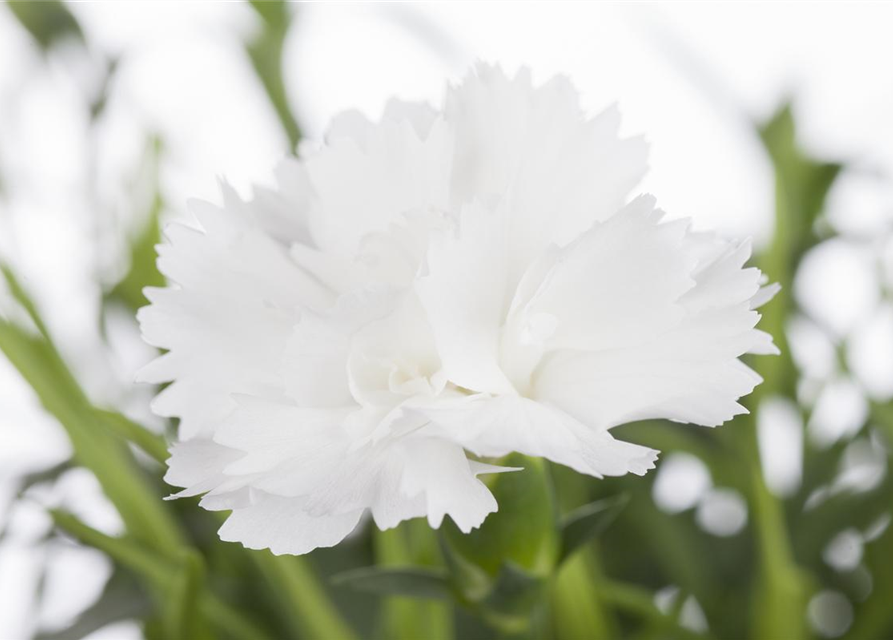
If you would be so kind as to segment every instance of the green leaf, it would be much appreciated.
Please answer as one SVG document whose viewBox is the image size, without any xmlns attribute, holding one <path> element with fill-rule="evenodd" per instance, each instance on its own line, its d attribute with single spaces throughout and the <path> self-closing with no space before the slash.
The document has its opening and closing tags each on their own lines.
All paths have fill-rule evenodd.
<svg viewBox="0 0 893 640">
<path fill-rule="evenodd" d="M 135 422 L 119 412 L 109 410 L 97 409 L 95 413 L 98 421 L 102 423 L 111 431 L 116 433 L 126 441 L 130 442 L 141 448 L 148 455 L 161 464 L 165 464 L 169 457 L 168 446 L 163 436 L 152 432 L 145 427 Z"/>
<path fill-rule="evenodd" d="M 277 31 L 282 31 L 286 30 L 290 19 L 287 3 L 280 0 L 249 0 L 249 4 L 257 13 L 268 27 Z"/>
<path fill-rule="evenodd" d="M 441 569 L 430 567 L 386 567 L 372 566 L 344 572 L 332 577 L 333 584 L 371 593 L 380 596 L 401 596 L 424 599 L 450 599 L 451 593 L 447 573 Z"/>
<path fill-rule="evenodd" d="M 46 0 L 41 2 L 25 1 L 14 1 L 8 2 L 9 8 L 18 21 L 32 36 L 45 51 L 58 42 L 68 38 L 83 42 L 84 38 L 83 33 L 78 23 L 65 4 L 57 0 Z"/>
<path fill-rule="evenodd" d="M 21 498 L 30 488 L 46 483 L 51 483 L 56 481 L 61 475 L 75 466 L 71 460 L 65 460 L 47 468 L 20 476 L 15 481 L 15 491 L 17 498 Z M 0 524 L 0 545 L 8 535 L 11 518 L 5 518 Z"/>
<path fill-rule="evenodd" d="M 285 83 L 283 78 L 282 55 L 285 41 L 292 19 L 287 3 L 280 0 L 263 1 L 253 0 L 249 3 L 261 19 L 262 29 L 254 39 L 246 45 L 246 50 L 257 75 L 260 80 L 288 138 L 291 152 L 295 150 L 301 137 L 301 130 L 290 108 Z"/>
<path fill-rule="evenodd" d="M 629 495 L 622 494 L 617 496 L 597 501 L 583 506 L 573 511 L 564 517 L 561 524 L 561 554 L 559 562 L 563 561 L 581 547 L 601 534 L 616 518 L 629 501 Z"/>
<path fill-rule="evenodd" d="M 40 316 L 36 306 L 9 266 L 4 264 L 0 264 L 0 270 L 8 286 L 9 292 L 16 301 L 20 304 L 39 331 L 45 338 L 49 340 L 49 333 Z"/>
<path fill-rule="evenodd" d="M 535 608 L 541 599 L 546 582 L 545 578 L 533 575 L 527 571 L 511 562 L 505 562 L 502 566 L 491 591 L 481 603 L 481 607 L 485 610 L 490 618 L 496 618 L 501 619 L 503 629 L 509 620 L 518 620 L 512 626 L 516 626 L 520 629 L 526 625 L 531 611 Z"/>
<path fill-rule="evenodd" d="M 30 488 L 44 483 L 55 482 L 63 473 L 75 467 L 71 460 L 64 460 L 48 468 L 21 476 L 16 483 L 17 494 L 21 496 Z"/>
</svg>

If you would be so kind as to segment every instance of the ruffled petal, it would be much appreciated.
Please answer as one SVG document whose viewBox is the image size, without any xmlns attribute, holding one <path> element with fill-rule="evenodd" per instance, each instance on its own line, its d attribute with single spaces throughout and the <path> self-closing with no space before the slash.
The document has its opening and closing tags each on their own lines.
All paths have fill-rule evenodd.
<svg viewBox="0 0 893 640">
<path fill-rule="evenodd" d="M 455 127 L 456 141 L 453 169 L 453 203 L 465 203 L 477 198 L 484 200 L 508 198 L 512 217 L 511 244 L 515 258 L 509 268 L 510 277 L 516 282 L 529 263 L 550 243 L 567 244 L 595 221 L 608 218 L 621 206 L 647 169 L 647 147 L 642 138 L 620 138 L 618 134 L 620 116 L 613 107 L 590 119 L 580 110 L 578 93 L 565 77 L 556 77 L 539 87 L 533 87 L 529 70 L 522 68 L 512 79 L 497 67 L 480 64 L 463 82 L 447 94 L 444 117 Z"/>
<path fill-rule="evenodd" d="M 449 439 L 478 455 L 489 457 L 500 457 L 512 452 L 544 458 L 596 477 L 623 475 L 627 473 L 641 475 L 653 467 L 658 452 L 641 446 L 617 440 L 604 428 L 588 426 L 561 410 L 527 398 L 505 396 L 495 397 L 481 395 L 419 406 L 413 409 L 433 422 L 425 431 Z"/>
<path fill-rule="evenodd" d="M 384 231 L 398 216 L 412 211 L 447 210 L 449 199 L 449 183 L 452 136 L 449 128 L 442 119 L 432 123 L 426 136 L 420 137 L 413 120 L 386 119 L 375 126 L 363 127 L 355 123 L 350 128 L 351 134 L 335 136 L 328 145 L 304 161 L 314 194 L 309 213 L 309 228 L 316 247 L 347 258 L 353 256 L 364 237 L 371 233 Z"/>
<path fill-rule="evenodd" d="M 362 509 L 334 515 L 311 516 L 301 509 L 301 501 L 264 494 L 257 492 L 250 506 L 234 510 L 219 530 L 221 541 L 238 542 L 250 549 L 270 549 L 274 555 L 290 554 L 295 555 L 305 554 L 315 549 L 335 546 L 356 528 L 362 514 Z"/>
<path fill-rule="evenodd" d="M 153 402 L 153 409 L 160 415 L 180 418 L 180 436 L 185 440 L 208 432 L 233 409 L 231 394 L 242 393 L 273 397 L 281 394 L 280 360 L 293 325 L 303 309 L 331 305 L 332 297 L 288 258 L 287 249 L 239 212 L 244 204 L 229 190 L 223 209 L 204 203 L 193 203 L 192 209 L 202 223 L 204 230 L 177 224 L 166 228 L 167 243 L 159 248 L 159 268 L 176 286 L 145 289 L 151 305 L 139 310 L 138 317 L 145 341 L 169 352 L 140 371 L 137 380 L 155 383 L 172 382 Z"/>
<path fill-rule="evenodd" d="M 446 378 L 457 386 L 479 392 L 514 393 L 512 386 L 499 367 L 500 331 L 508 305 L 506 216 L 504 210 L 491 211 L 477 202 L 463 208 L 458 230 L 433 241 L 427 256 L 427 274 L 417 280 L 415 286 L 431 325 Z"/>
<path fill-rule="evenodd" d="M 604 223 L 598 223 L 562 252 L 523 312 L 528 317 L 548 315 L 556 319 L 554 329 L 545 341 L 546 349 L 577 348 L 591 350 L 620 348 L 643 342 L 679 323 L 685 312 L 679 299 L 696 285 L 691 275 L 697 262 L 681 248 L 687 225 L 684 221 L 660 223 L 662 213 L 654 209 L 654 199 L 648 196 L 638 198 Z"/>
</svg>

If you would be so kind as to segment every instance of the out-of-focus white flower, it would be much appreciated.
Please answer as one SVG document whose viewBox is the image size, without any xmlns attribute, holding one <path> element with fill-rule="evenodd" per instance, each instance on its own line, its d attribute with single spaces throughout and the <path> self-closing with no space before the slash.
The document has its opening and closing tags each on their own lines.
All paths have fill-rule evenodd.
<svg viewBox="0 0 893 640">
<path fill-rule="evenodd" d="M 154 401 L 155 412 L 181 420 L 166 480 L 186 496 L 203 494 L 202 507 L 233 512 L 220 531 L 222 539 L 296 555 L 340 542 L 368 510 L 381 529 L 423 515 L 436 528 L 448 514 L 464 532 L 478 526 L 498 505 L 477 475 L 505 470 L 468 457 L 497 458 L 512 452 L 540 456 L 596 477 L 645 472 L 654 466 L 656 451 L 614 439 L 611 427 L 652 416 L 714 426 L 743 411 L 737 401 L 760 381 L 737 357 L 774 351 L 770 336 L 754 328 L 759 317 L 753 308 L 769 294 L 757 269 L 743 267 L 751 248 L 690 231 L 685 221 L 665 222 L 650 196 L 624 203 L 646 169 L 646 147 L 642 139 L 618 137 L 619 115 L 613 107 L 590 119 L 581 112 L 574 87 L 561 77 L 535 88 L 526 70 L 509 79 L 497 68 L 482 66 L 448 92 L 443 111 L 393 100 L 377 124 L 351 112 L 335 119 L 322 147 L 279 166 L 276 189 L 261 189 L 246 203 L 224 184 L 224 205 L 191 204 L 200 227 L 171 226 L 158 259 L 171 287 L 146 290 L 152 304 L 139 313 L 145 339 L 168 352 L 142 370 L 144 382 L 172 382 Z"/>
</svg>

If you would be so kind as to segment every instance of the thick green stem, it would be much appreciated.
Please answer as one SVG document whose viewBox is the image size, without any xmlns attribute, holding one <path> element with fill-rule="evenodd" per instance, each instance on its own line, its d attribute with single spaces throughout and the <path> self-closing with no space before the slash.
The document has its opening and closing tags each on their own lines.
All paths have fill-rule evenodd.
<svg viewBox="0 0 893 640">
<path fill-rule="evenodd" d="M 390 597 L 383 600 L 384 636 L 394 640 L 416 640 L 419 636 L 432 640 L 449 640 L 452 636 L 452 612 L 450 606 L 442 602 L 428 601 L 399 597 Z M 438 552 L 434 533 L 423 519 L 404 522 L 400 527 L 386 531 L 380 531 L 376 528 L 373 532 L 376 562 L 380 566 L 428 566 L 436 564 Z"/>
<path fill-rule="evenodd" d="M 169 559 L 155 553 L 128 539 L 112 537 L 91 528 L 72 515 L 61 511 L 51 511 L 54 522 L 61 529 L 82 543 L 100 550 L 120 564 L 143 578 L 152 585 L 156 594 L 168 594 L 182 572 L 181 567 Z M 207 589 L 199 589 L 195 595 L 198 610 L 220 631 L 238 640 L 272 640 L 269 635 L 249 619 L 240 614 L 237 608 L 221 600 Z"/>
<path fill-rule="evenodd" d="M 301 557 L 285 556 L 274 556 L 268 551 L 255 551 L 248 553 L 258 568 L 276 592 L 281 596 L 283 608 L 288 614 L 290 624 L 295 631 L 308 640 L 354 640 L 356 636 L 337 611 L 307 560 Z"/>
<path fill-rule="evenodd" d="M 793 558 L 782 504 L 767 487 L 762 471 L 755 418 L 752 413 L 743 423 L 738 432 L 742 456 L 749 461 L 753 471 L 748 494 L 752 520 L 758 543 L 759 563 L 757 588 L 753 606 L 753 621 L 752 636 L 756 639 L 775 637 L 796 640 L 808 637 L 805 612 L 807 585 Z M 794 273 L 802 235 L 809 232 L 806 220 L 810 218 L 799 204 L 792 189 L 788 168 L 796 166 L 788 157 L 789 151 L 772 153 L 776 166 L 776 215 L 773 241 L 767 252 L 762 256 L 761 267 L 771 279 L 781 284 L 786 292 L 762 308 L 761 328 L 771 334 L 782 352 L 779 357 L 763 357 L 756 360 L 754 367 L 764 380 L 748 401 L 755 413 L 764 397 L 776 394 L 793 397 L 797 375 L 786 343 L 785 332 Z M 774 149 L 771 140 L 766 144 L 771 153 Z"/>
<path fill-rule="evenodd" d="M 584 549 L 577 551 L 560 566 L 551 584 L 551 626 L 556 640 L 570 640 L 609 639 L 617 637 L 618 631 L 616 621 L 599 596 L 595 583 L 604 579 L 599 560 L 597 542 L 592 542 Z M 558 504 L 563 513 L 567 513 L 589 502 L 587 487 L 591 479 L 551 464 L 551 475 L 555 485 Z"/>
<path fill-rule="evenodd" d="M 609 640 L 617 636 L 617 629 L 605 608 L 595 583 L 604 578 L 596 562 L 596 555 L 588 549 L 579 552 L 567 560 L 558 573 L 552 586 L 551 595 L 552 626 L 556 640 Z"/>
</svg>

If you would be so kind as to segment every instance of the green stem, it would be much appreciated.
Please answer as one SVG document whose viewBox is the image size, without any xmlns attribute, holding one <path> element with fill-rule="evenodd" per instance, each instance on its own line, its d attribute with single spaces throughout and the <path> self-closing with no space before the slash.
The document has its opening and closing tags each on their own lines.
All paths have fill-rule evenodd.
<svg viewBox="0 0 893 640">
<path fill-rule="evenodd" d="M 595 555 L 591 549 L 585 549 L 573 555 L 562 566 L 552 586 L 551 605 L 554 633 L 557 640 L 581 640 L 608 639 L 617 637 L 617 630 L 604 606 L 595 583 L 604 578 L 595 562 Z"/>
<path fill-rule="evenodd" d="M 289 613 L 289 625 L 304 637 L 315 640 L 354 640 L 356 636 L 340 615 L 323 588 L 306 558 L 289 556 L 274 556 L 268 551 L 256 551 L 249 554 L 259 570 L 282 598 L 285 611 Z"/>
<path fill-rule="evenodd" d="M 605 579 L 599 561 L 597 542 L 592 542 L 568 558 L 559 568 L 551 586 L 551 625 L 556 640 L 585 640 L 601 638 L 608 639 L 617 637 L 618 633 L 616 622 L 598 594 L 595 583 Z M 589 479 L 552 463 L 550 467 L 550 474 L 555 485 L 557 502 L 561 512 L 566 513 L 589 502 L 588 487 Z"/>
<path fill-rule="evenodd" d="M 385 636 L 395 640 L 415 640 L 420 636 L 430 640 L 449 640 L 452 636 L 452 619 L 450 607 L 444 603 L 399 597 L 390 597 L 383 600 Z M 386 532 L 374 528 L 373 535 L 376 563 L 380 566 L 408 566 L 437 564 L 437 542 L 433 532 L 423 520 L 412 520 Z"/>
<path fill-rule="evenodd" d="M 754 626 L 751 633 L 755 639 L 774 637 L 796 640 L 809 637 L 805 622 L 806 584 L 793 558 L 782 505 L 767 487 L 762 471 L 755 418 L 752 413 L 742 423 L 737 432 L 743 458 L 749 460 L 752 468 L 749 497 L 752 519 L 758 541 L 759 563 L 758 589 L 753 604 Z M 793 279 L 792 257 L 796 239 L 792 231 L 792 212 L 781 171 L 776 170 L 776 214 L 775 231 L 772 244 L 760 264 L 769 277 L 780 283 L 787 293 L 776 298 L 762 309 L 761 328 L 771 334 L 782 352 L 779 357 L 763 357 L 756 360 L 754 367 L 764 380 L 748 401 L 755 413 L 764 397 L 773 394 L 793 396 L 796 374 L 785 339 L 785 326 L 790 304 L 790 292 Z"/>
<path fill-rule="evenodd" d="M 163 595 L 168 593 L 181 572 L 180 566 L 170 560 L 142 547 L 136 541 L 106 535 L 88 526 L 71 514 L 51 509 L 50 514 L 58 527 L 82 543 L 100 550 L 122 565 L 148 581 L 153 587 L 160 600 L 164 601 Z M 272 640 L 266 632 L 250 620 L 241 615 L 236 607 L 219 599 L 214 593 L 202 588 L 196 597 L 197 607 L 206 618 L 223 633 L 239 640 Z M 191 561 L 197 561 L 197 556 L 193 556 Z M 187 583 L 196 584 L 192 579 Z"/>
</svg>

